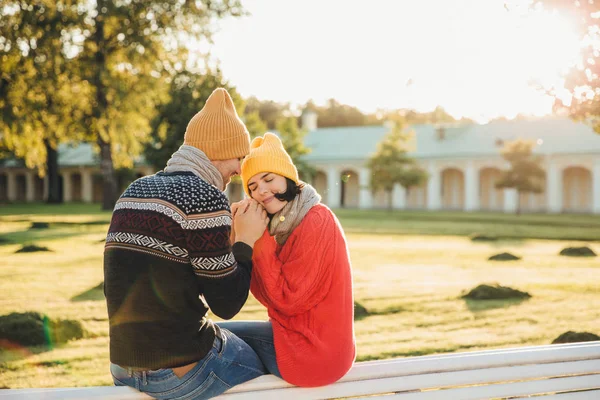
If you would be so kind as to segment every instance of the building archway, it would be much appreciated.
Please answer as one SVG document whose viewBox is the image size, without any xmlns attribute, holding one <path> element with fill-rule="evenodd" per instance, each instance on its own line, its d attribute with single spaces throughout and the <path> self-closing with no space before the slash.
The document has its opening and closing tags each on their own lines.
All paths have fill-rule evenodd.
<svg viewBox="0 0 600 400">
<path fill-rule="evenodd" d="M 502 171 L 497 168 L 485 168 L 480 171 L 479 178 L 479 185 L 480 207 L 482 210 L 497 211 L 502 211 L 504 208 L 504 197 L 502 189 L 497 189 L 495 186 L 502 176 Z"/>
<path fill-rule="evenodd" d="M 464 196 L 465 188 L 465 180 L 463 172 L 455 168 L 448 168 L 443 170 L 441 174 L 442 180 L 442 208 L 449 210 L 463 210 L 465 202 Z"/>
<path fill-rule="evenodd" d="M 8 200 L 8 176 L 5 174 L 0 174 L 0 202 L 7 202 Z"/>
<path fill-rule="evenodd" d="M 426 183 L 422 185 L 417 187 L 412 187 L 409 189 L 406 201 L 406 208 L 411 209 L 427 209 L 427 185 Z"/>
<path fill-rule="evenodd" d="M 593 195 L 592 186 L 592 174 L 588 169 L 581 167 L 568 167 L 563 171 L 562 178 L 562 185 L 563 209 L 565 212 L 576 213 L 588 213 L 592 212 Z"/>
<path fill-rule="evenodd" d="M 327 179 L 327 175 L 322 171 L 316 171 L 313 178 L 313 186 L 317 192 L 321 195 L 323 203 L 327 204 L 328 200 Z"/>
<path fill-rule="evenodd" d="M 341 208 L 358 208 L 359 204 L 359 187 L 358 174 L 351 170 L 344 170 L 341 174 Z"/>
<path fill-rule="evenodd" d="M 25 175 L 23 174 L 20 174 L 16 175 L 16 198 L 15 200 L 19 202 L 25 202 L 27 199 L 27 180 Z"/>
<path fill-rule="evenodd" d="M 77 173 L 75 173 L 70 176 L 71 182 L 71 201 L 74 202 L 81 202 L 82 200 L 82 178 L 81 174 Z"/>
</svg>

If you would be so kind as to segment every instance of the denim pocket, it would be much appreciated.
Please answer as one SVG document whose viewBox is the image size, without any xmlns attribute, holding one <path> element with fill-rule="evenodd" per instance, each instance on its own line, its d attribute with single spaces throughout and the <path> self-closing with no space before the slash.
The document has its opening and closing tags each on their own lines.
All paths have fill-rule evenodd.
<svg viewBox="0 0 600 400">
<path fill-rule="evenodd" d="M 191 400 L 199 398 L 209 398 L 214 397 L 222 393 L 230 388 L 230 386 L 226 384 L 220 379 L 219 379 L 215 373 L 211 371 L 209 375 L 206 379 L 201 385 L 194 389 L 190 392 L 182 396 L 178 397 L 173 397 L 172 400 Z M 194 384 L 191 381 L 190 384 Z"/>
</svg>

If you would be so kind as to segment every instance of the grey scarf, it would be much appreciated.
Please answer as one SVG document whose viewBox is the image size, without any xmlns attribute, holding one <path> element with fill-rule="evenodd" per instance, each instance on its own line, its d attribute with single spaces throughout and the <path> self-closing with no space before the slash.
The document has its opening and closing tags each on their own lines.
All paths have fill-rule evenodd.
<svg viewBox="0 0 600 400">
<path fill-rule="evenodd" d="M 301 222 L 304 217 L 312 207 L 320 202 L 321 197 L 312 186 L 305 184 L 295 199 L 285 205 L 284 208 L 274 215 L 271 220 L 269 228 L 269 232 L 271 236 L 275 236 L 275 240 L 279 245 L 283 245 L 287 240 L 293 231 Z"/>
<path fill-rule="evenodd" d="M 182 145 L 171 157 L 168 161 L 167 165 L 164 169 L 164 172 L 177 172 L 184 171 L 193 173 L 222 191 L 225 191 L 225 185 L 222 177 L 219 171 L 202 151 L 192 146 L 186 145 Z"/>
</svg>

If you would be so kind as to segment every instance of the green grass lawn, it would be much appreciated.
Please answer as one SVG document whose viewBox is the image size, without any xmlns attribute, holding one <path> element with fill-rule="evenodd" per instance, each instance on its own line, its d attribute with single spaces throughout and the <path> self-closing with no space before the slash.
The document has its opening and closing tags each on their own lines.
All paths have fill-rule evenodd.
<svg viewBox="0 0 600 400">
<path fill-rule="evenodd" d="M 353 264 L 355 298 L 370 311 L 370 315 L 355 322 L 359 360 L 529 345 L 546 344 L 567 330 L 586 331 L 600 334 L 600 260 L 593 258 L 578 259 L 559 256 L 558 252 L 566 246 L 587 244 L 597 253 L 600 249 L 600 218 L 588 216 L 505 215 L 481 213 L 437 213 L 339 210 L 337 214 L 346 230 Z M 108 324 L 104 300 L 92 289 L 103 281 L 102 260 L 103 242 L 111 214 L 89 205 L 49 206 L 0 206 L 0 316 L 15 311 L 40 311 L 54 318 L 80 319 L 88 332 L 88 337 L 50 350 L 15 348 L 0 353 L 0 388 L 111 385 L 108 369 Z M 467 302 L 459 297 L 464 292 L 483 282 L 495 282 L 529 292 L 534 297 L 525 301 Z M 266 312 L 253 298 L 235 319 L 266 319 Z M 522 257 L 521 261 L 503 262 L 487 262 L 489 255 L 507 250 Z M 505 238 L 496 242 L 474 243 L 466 236 L 474 232 L 492 234 Z M 14 254 L 22 245 L 31 242 L 48 247 L 52 252 Z M 31 222 L 50 222 L 50 229 L 30 230 Z"/>
</svg>

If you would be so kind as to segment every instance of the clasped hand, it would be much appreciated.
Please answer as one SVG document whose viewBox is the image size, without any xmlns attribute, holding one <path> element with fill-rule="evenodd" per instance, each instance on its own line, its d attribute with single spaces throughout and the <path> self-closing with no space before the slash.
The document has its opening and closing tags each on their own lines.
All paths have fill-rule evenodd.
<svg viewBox="0 0 600 400">
<path fill-rule="evenodd" d="M 244 199 L 231 205 L 231 209 L 233 221 L 230 239 L 232 244 L 236 242 L 243 242 L 253 247 L 255 242 L 261 237 L 268 225 L 269 221 L 268 216 L 264 208 L 255 199 Z"/>
</svg>

